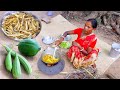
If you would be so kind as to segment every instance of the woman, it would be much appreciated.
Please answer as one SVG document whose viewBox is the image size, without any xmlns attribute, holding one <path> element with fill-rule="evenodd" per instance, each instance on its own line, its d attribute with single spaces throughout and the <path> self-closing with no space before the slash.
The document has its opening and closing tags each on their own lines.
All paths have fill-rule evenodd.
<svg viewBox="0 0 120 90">
<path fill-rule="evenodd" d="M 91 66 L 96 67 L 95 62 L 97 58 L 99 50 L 100 49 L 95 48 L 95 47 L 97 40 L 96 35 L 92 32 L 94 32 L 95 29 L 96 31 L 97 25 L 97 21 L 94 19 L 90 19 L 86 21 L 84 28 L 78 28 L 74 30 L 68 31 L 67 30 L 59 40 L 55 41 L 55 45 L 59 45 L 64 39 L 67 35 L 77 34 L 78 36 L 76 40 L 72 42 L 72 46 L 70 48 L 67 53 L 67 56 L 70 61 L 71 62 L 72 62 L 75 67 L 78 68 L 82 67 L 86 67 L 90 65 L 93 65 Z"/>
</svg>

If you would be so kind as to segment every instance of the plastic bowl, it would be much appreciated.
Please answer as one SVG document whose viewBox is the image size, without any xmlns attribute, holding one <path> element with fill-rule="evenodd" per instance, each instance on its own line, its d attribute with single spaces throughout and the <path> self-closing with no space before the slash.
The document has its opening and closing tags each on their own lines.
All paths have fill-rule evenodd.
<svg viewBox="0 0 120 90">
<path fill-rule="evenodd" d="M 71 47 L 71 43 L 67 41 L 62 41 L 60 45 L 58 46 L 61 48 L 65 49 L 69 49 Z"/>
</svg>

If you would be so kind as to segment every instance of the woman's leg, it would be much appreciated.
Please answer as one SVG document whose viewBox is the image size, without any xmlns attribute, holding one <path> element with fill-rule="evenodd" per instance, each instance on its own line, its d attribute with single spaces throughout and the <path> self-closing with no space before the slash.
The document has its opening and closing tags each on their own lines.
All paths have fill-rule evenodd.
<svg viewBox="0 0 120 90">
<path fill-rule="evenodd" d="M 73 52 L 71 57 L 70 62 L 74 62 L 73 61 L 75 58 L 75 52 Z"/>
<path fill-rule="evenodd" d="M 81 58 L 82 55 L 80 54 L 82 54 L 79 49 L 78 47 L 74 46 L 73 46 L 71 47 L 70 48 L 67 53 L 67 57 L 71 60 L 69 61 L 72 62 L 74 67 L 77 68 L 79 68 L 80 67 L 82 62 L 81 61 L 82 56 Z"/>
<path fill-rule="evenodd" d="M 76 56 L 73 62 L 73 66 L 76 68 L 79 68 L 78 64 L 79 62 L 78 58 Z"/>
<path fill-rule="evenodd" d="M 94 49 L 90 54 L 85 57 L 85 62 L 89 64 L 87 65 L 90 65 L 94 67 L 92 68 L 96 68 L 95 60 L 96 62 L 98 54 L 98 50 Z"/>
<path fill-rule="evenodd" d="M 74 62 L 73 61 L 76 55 L 80 53 L 80 52 L 79 48 L 75 46 L 71 46 L 69 50 L 67 52 L 67 54 L 66 52 L 68 59 L 69 57 L 70 62 Z"/>
<path fill-rule="evenodd" d="M 82 65 L 82 62 L 85 60 L 81 57 L 80 59 L 79 57 L 78 64 L 79 69 Z"/>
</svg>

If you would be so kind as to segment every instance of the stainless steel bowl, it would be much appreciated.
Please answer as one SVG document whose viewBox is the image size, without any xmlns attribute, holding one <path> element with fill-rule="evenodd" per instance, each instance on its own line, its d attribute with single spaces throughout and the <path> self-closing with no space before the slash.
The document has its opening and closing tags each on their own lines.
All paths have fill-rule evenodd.
<svg viewBox="0 0 120 90">
<path fill-rule="evenodd" d="M 29 14 L 30 14 L 39 22 L 40 28 L 40 32 L 42 27 L 41 21 L 37 18 L 38 17 L 34 15 L 30 12 L 24 11 L 8 11 L 5 13 L 4 14 L 1 20 L 0 21 L 0 26 L 4 34 L 8 37 L 6 34 L 5 33 L 3 27 L 2 29 L 2 25 L 5 19 L 10 15 L 17 13 L 23 12 Z M 13 38 L 9 37 L 10 38 L 17 41 L 23 40 L 24 39 Z M 35 37 L 40 33 L 39 31 L 38 34 L 37 32 Z M 31 38 L 30 36 L 29 38 Z"/>
</svg>

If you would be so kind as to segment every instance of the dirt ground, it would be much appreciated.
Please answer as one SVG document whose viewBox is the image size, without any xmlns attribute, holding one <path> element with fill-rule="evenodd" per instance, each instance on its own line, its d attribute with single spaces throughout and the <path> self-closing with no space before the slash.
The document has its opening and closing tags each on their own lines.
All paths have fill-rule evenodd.
<svg viewBox="0 0 120 90">
<path fill-rule="evenodd" d="M 102 40 L 111 45 L 114 41 L 115 42 L 120 43 L 120 35 L 119 35 L 111 30 L 111 28 L 103 26 L 104 25 L 99 25 L 96 31 L 95 32 L 98 38 Z M 120 58 L 118 58 L 109 68 L 105 73 L 105 75 L 101 76 L 106 79 L 107 79 L 106 74 L 108 74 L 112 77 L 110 78 L 115 78 L 120 79 L 120 67 L 119 62 L 120 64 Z M 78 17 L 80 16 L 75 16 L 79 18 L 76 19 L 72 17 L 75 17 L 71 15 L 70 17 L 70 15 L 68 16 L 67 14 L 63 13 L 61 14 L 69 21 L 73 24 L 79 27 L 83 27 L 84 26 L 84 22 L 86 22 L 81 18 Z"/>
</svg>

